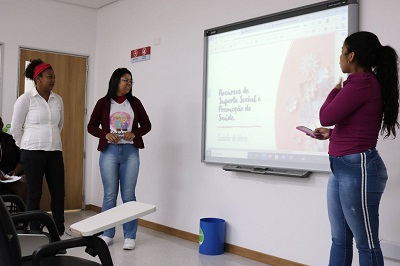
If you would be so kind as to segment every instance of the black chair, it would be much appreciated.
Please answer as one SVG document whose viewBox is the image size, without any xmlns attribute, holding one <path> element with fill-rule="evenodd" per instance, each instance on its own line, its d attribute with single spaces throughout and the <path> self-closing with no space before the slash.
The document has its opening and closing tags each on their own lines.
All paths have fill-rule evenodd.
<svg viewBox="0 0 400 266">
<path fill-rule="evenodd" d="M 26 212 L 26 208 L 25 204 L 21 198 L 14 194 L 9 194 L 5 195 L 0 195 L 6 207 L 10 214 L 15 226 L 21 249 L 22 261 L 32 260 L 32 253 L 40 246 L 56 241 L 60 241 L 60 238 L 51 216 L 40 212 L 33 212 L 27 213 L 21 216 L 19 213 Z M 37 229 L 30 229 L 28 226 L 30 221 L 37 221 L 41 226 Z M 48 232 L 43 231 L 44 226 L 48 228 Z M 64 249 L 61 253 L 66 254 Z"/>
<path fill-rule="evenodd" d="M 9 208 L 9 212 L 12 213 L 22 212 L 26 211 L 26 207 L 25 204 L 22 199 L 18 196 L 14 194 L 8 193 L 10 194 L 0 194 L 0 196 L 6 204 L 6 202 L 7 202 L 11 203 L 12 209 Z"/>
<path fill-rule="evenodd" d="M 0 196 L 3 200 L 9 213 L 12 214 L 18 213 L 27 211 L 26 210 L 26 208 L 25 204 L 22 199 L 18 196 L 14 194 L 0 194 Z M 16 228 L 17 232 L 19 230 L 26 230 L 28 227 L 29 223 L 28 222 L 24 222 L 22 223 L 15 223 Z"/>
<path fill-rule="evenodd" d="M 42 266 L 90 266 L 99 265 L 112 266 L 113 264 L 109 250 L 105 242 L 96 235 L 88 237 L 79 237 L 60 241 L 54 220 L 48 213 L 41 211 L 30 211 L 13 214 L 11 215 L 7 209 L 1 197 L 0 198 L 0 265 L 5 266 L 23 266 L 27 265 Z M 49 234 L 54 235 L 53 242 L 39 247 L 35 250 L 29 260 L 22 261 L 20 244 L 15 227 L 14 222 L 21 222 L 30 221 L 35 220 L 46 221 L 46 227 L 51 231 L 56 230 Z M 99 256 L 101 264 L 92 261 L 77 257 L 63 255 L 59 253 L 74 247 L 86 247 L 86 252 L 93 256 Z"/>
</svg>

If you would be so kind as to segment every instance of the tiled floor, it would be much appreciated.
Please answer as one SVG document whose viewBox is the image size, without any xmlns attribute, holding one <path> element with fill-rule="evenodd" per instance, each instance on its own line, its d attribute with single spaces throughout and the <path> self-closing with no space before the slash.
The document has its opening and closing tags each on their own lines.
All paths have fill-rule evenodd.
<svg viewBox="0 0 400 266">
<path fill-rule="evenodd" d="M 220 255 L 214 256 L 203 255 L 198 252 L 198 243 L 185 240 L 139 226 L 137 235 L 136 248 L 131 251 L 126 251 L 122 249 L 123 241 L 122 226 L 118 226 L 114 244 L 109 247 L 115 266 L 193 266 L 266 266 L 266 264 L 251 260 L 226 252 Z M 69 225 L 92 215 L 96 213 L 89 211 L 83 211 L 81 212 L 70 212 L 66 213 L 66 228 L 69 228 Z M 98 258 L 94 258 L 84 252 L 84 248 L 76 248 L 68 251 L 69 255 L 84 257 L 99 262 Z"/>
</svg>

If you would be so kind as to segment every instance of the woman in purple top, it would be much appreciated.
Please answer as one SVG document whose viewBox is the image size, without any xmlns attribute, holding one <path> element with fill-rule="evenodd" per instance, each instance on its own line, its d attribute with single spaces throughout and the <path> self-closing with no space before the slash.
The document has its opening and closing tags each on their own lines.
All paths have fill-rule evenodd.
<svg viewBox="0 0 400 266">
<path fill-rule="evenodd" d="M 379 131 L 386 138 L 390 136 L 396 137 L 396 129 L 399 125 L 397 118 L 399 110 L 398 69 L 396 51 L 389 46 L 382 46 L 377 36 L 369 32 L 356 32 L 345 39 L 340 57 L 340 67 L 344 73 L 349 73 L 347 80 L 343 82 L 343 87 L 340 82 L 330 93 L 320 110 L 320 121 L 322 126 L 335 126 L 331 129 L 322 127 L 314 131 L 321 135 L 320 140 L 329 139 L 329 156 L 332 174 L 329 179 L 327 191 L 328 213 L 331 226 L 332 241 L 329 265 L 352 265 L 354 237 L 359 254 L 359 265 L 385 265 L 379 241 L 379 204 L 388 178 L 386 168 L 376 148 Z"/>
</svg>

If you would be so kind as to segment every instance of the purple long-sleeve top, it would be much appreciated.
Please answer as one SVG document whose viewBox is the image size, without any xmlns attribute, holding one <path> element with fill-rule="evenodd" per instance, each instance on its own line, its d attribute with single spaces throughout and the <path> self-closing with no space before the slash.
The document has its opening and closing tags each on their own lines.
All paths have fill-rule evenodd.
<svg viewBox="0 0 400 266">
<path fill-rule="evenodd" d="M 329 94 L 326 100 L 320 110 L 320 122 L 323 127 L 334 126 L 330 137 L 329 154 L 333 156 L 341 156 L 363 152 L 371 148 L 375 148 L 377 143 L 379 132 L 381 128 L 383 113 L 383 103 L 381 93 L 381 87 L 377 79 L 373 73 L 353 73 L 348 76 L 347 80 L 343 82 L 343 88 L 340 90 L 335 88 Z"/>
</svg>

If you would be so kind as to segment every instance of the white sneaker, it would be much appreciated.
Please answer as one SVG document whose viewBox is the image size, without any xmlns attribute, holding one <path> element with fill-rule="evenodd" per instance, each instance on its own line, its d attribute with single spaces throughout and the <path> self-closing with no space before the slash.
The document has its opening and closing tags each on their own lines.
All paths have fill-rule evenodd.
<svg viewBox="0 0 400 266">
<path fill-rule="evenodd" d="M 62 235 L 60 235 L 60 239 L 63 240 L 69 239 L 73 238 L 69 235 L 65 233 Z"/>
<path fill-rule="evenodd" d="M 112 244 L 113 244 L 113 238 L 107 237 L 109 236 L 102 235 L 100 236 L 99 236 L 107 245 L 108 246 Z"/>
<path fill-rule="evenodd" d="M 126 237 L 123 247 L 124 250 L 133 250 L 135 247 L 135 239 L 127 238 Z"/>
</svg>

